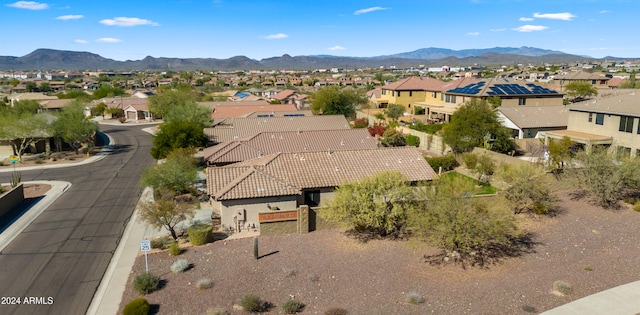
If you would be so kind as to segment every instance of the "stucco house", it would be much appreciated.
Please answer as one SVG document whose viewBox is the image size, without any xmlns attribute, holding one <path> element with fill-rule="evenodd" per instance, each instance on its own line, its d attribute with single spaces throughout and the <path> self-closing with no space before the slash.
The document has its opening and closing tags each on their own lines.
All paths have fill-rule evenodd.
<svg viewBox="0 0 640 315">
<path fill-rule="evenodd" d="M 611 152 L 623 156 L 640 157 L 640 94 L 637 90 L 619 89 L 612 93 L 595 99 L 576 103 L 567 106 L 569 113 L 567 130 L 545 132 L 545 140 L 548 145 L 549 139 L 560 139 L 566 136 L 574 142 L 583 145 L 588 151 L 593 146 L 604 146 L 609 147 Z"/>
<path fill-rule="evenodd" d="M 423 157 L 421 152 L 416 147 L 398 147 L 364 150 L 328 151 L 285 153 L 278 153 L 243 162 L 225 166 L 207 168 L 207 188 L 214 214 L 220 216 L 223 228 L 245 228 L 249 226 L 260 227 L 260 214 L 276 214 L 280 211 L 294 210 L 301 206 L 319 207 L 332 198 L 335 188 L 348 181 L 355 181 L 383 171 L 398 171 L 405 175 L 410 182 L 414 183 L 433 180 L 437 175 Z"/>
<path fill-rule="evenodd" d="M 513 139 L 519 139 L 534 138 L 542 131 L 565 130 L 567 127 L 569 111 L 563 104 L 558 106 L 502 106 L 497 108 L 498 118 L 504 126 L 512 130 Z"/>
</svg>

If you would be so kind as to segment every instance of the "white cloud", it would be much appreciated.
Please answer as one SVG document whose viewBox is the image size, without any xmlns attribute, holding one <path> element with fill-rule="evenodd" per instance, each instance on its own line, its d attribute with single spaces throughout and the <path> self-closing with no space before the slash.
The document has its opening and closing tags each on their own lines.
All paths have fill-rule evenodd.
<svg viewBox="0 0 640 315">
<path fill-rule="evenodd" d="M 476 36 L 480 35 L 480 32 L 470 32 L 466 34 L 472 36 Z"/>
<path fill-rule="evenodd" d="M 86 40 L 81 39 L 77 39 L 73 41 L 76 43 L 81 44 L 86 44 L 89 42 Z"/>
<path fill-rule="evenodd" d="M 137 18 L 121 17 L 116 17 L 113 19 L 105 19 L 100 21 L 100 23 L 105 25 L 112 26 L 129 27 L 142 25 L 146 25 L 159 26 L 159 24 L 155 22 L 149 20 Z"/>
<path fill-rule="evenodd" d="M 336 45 L 336 46 L 331 47 L 327 48 L 327 50 L 336 51 L 342 50 L 346 50 L 347 49 L 341 46 Z"/>
<path fill-rule="evenodd" d="M 606 14 L 612 12 L 608 10 L 602 10 L 598 12 L 600 13 L 598 14 Z"/>
<path fill-rule="evenodd" d="M 569 21 L 576 17 L 576 16 L 568 12 L 564 12 L 562 13 L 547 13 L 543 14 L 539 13 L 534 13 L 533 16 L 535 18 L 547 19 L 562 20 Z"/>
<path fill-rule="evenodd" d="M 529 32 L 540 31 L 544 30 L 548 28 L 547 26 L 535 25 L 524 25 L 517 28 L 512 29 L 512 30 L 520 32 Z"/>
<path fill-rule="evenodd" d="M 506 28 L 499 28 L 497 29 L 492 29 L 489 31 L 494 32 L 501 32 L 506 31 Z"/>
<path fill-rule="evenodd" d="M 96 40 L 96 42 L 107 43 L 117 43 L 122 41 L 121 39 L 113 38 L 100 38 Z"/>
<path fill-rule="evenodd" d="M 17 9 L 37 10 L 43 10 L 48 8 L 48 4 L 31 1 L 18 1 L 16 2 L 11 4 L 7 4 L 8 7 L 19 8 Z"/>
<path fill-rule="evenodd" d="M 286 34 L 280 33 L 276 34 L 273 34 L 265 36 L 264 38 L 269 39 L 282 39 L 290 37 Z"/>
<path fill-rule="evenodd" d="M 359 15 L 382 10 L 386 10 L 389 8 L 385 8 L 377 6 L 375 7 L 373 7 L 357 10 L 354 12 L 354 15 Z"/>
<path fill-rule="evenodd" d="M 70 20 L 81 19 L 85 17 L 82 15 L 62 15 L 64 16 L 59 16 L 54 19 L 59 20 Z"/>
<path fill-rule="evenodd" d="M 520 20 L 518 21 L 532 21 L 535 19 L 533 18 L 526 17 L 522 17 L 518 19 Z"/>
</svg>

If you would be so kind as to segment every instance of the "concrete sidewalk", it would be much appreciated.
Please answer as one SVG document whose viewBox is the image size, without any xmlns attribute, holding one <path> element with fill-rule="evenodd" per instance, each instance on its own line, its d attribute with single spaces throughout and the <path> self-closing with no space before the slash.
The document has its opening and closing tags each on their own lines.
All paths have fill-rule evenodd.
<svg viewBox="0 0 640 315">
<path fill-rule="evenodd" d="M 605 314 L 610 315 L 633 315 L 640 314 L 640 281 L 636 281 L 600 292 L 577 300 L 551 310 L 541 313 L 541 315 L 601 315 Z"/>
</svg>

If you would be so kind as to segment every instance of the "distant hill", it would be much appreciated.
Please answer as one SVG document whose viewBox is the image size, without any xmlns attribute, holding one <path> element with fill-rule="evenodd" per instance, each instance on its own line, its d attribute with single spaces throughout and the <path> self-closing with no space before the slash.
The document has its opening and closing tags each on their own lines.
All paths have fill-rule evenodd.
<svg viewBox="0 0 640 315">
<path fill-rule="evenodd" d="M 286 55 L 258 60 L 248 58 L 244 56 L 237 56 L 226 59 L 204 58 L 159 58 L 148 56 L 141 60 L 120 61 L 109 59 L 93 53 L 47 49 L 38 49 L 31 53 L 22 57 L 0 56 L 0 70 L 92 70 L 96 69 L 107 70 L 160 70 L 164 69 L 181 70 L 209 69 L 214 70 L 277 69 L 357 68 L 394 66 L 399 68 L 424 66 L 465 66 L 478 65 L 487 66 L 520 63 L 572 63 L 596 60 L 588 57 L 572 55 L 561 52 L 528 47 L 513 48 L 507 47 L 495 47 L 497 48 L 454 50 L 439 48 L 426 48 L 400 54 L 374 57 L 343 57 L 323 55 L 311 56 L 294 56 Z"/>
</svg>

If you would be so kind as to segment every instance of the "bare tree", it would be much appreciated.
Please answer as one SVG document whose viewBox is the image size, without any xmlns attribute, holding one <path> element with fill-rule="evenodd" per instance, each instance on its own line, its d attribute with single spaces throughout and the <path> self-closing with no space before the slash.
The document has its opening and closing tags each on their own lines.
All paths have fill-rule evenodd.
<svg viewBox="0 0 640 315">
<path fill-rule="evenodd" d="M 170 232 L 173 239 L 177 240 L 178 237 L 175 228 L 178 223 L 185 220 L 193 218 L 194 214 L 194 209 L 191 203 L 181 197 L 177 197 L 175 192 L 167 189 L 162 189 L 158 194 L 161 198 L 143 203 L 140 210 L 140 220 L 155 228 L 165 228 Z"/>
</svg>

